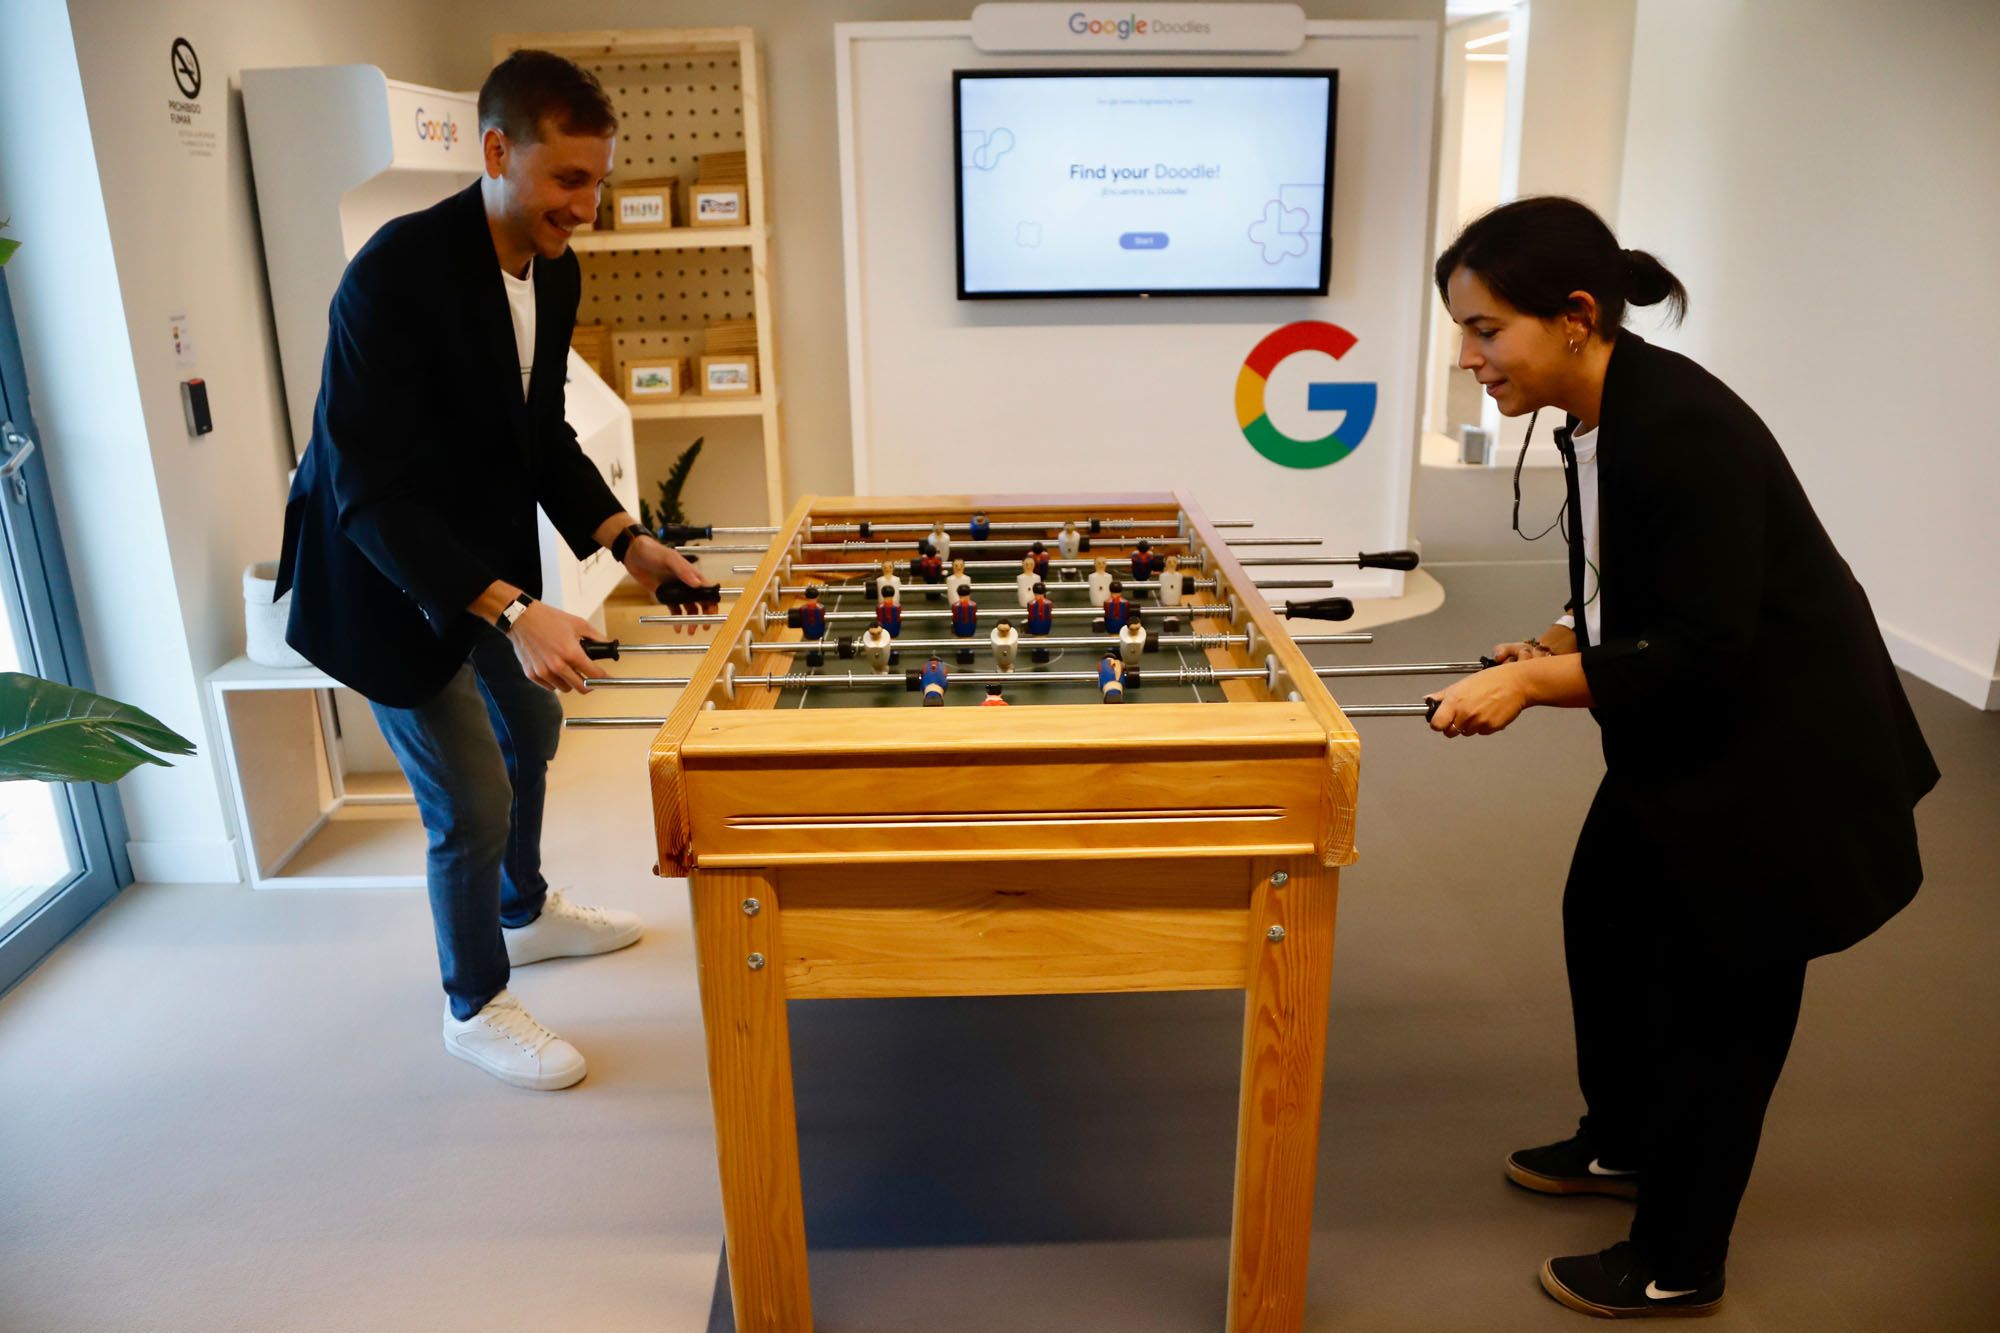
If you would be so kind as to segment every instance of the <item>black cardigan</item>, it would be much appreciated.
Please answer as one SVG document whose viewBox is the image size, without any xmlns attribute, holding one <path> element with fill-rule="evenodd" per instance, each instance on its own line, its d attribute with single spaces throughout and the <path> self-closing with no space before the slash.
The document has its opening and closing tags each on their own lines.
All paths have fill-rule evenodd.
<svg viewBox="0 0 2000 1333">
<path fill-rule="evenodd" d="M 334 296 L 313 434 L 288 498 L 278 593 L 294 590 L 287 642 L 329 674 L 376 702 L 408 708 L 430 697 L 457 672 L 484 623 L 464 609 L 496 578 L 541 593 L 537 504 L 580 558 L 597 549 L 593 531 L 623 507 L 581 450 L 564 414 L 567 353 L 582 285 L 575 254 L 534 263 L 536 329 L 530 394 L 523 403 L 516 337 L 478 183 L 428 209 L 387 222 L 351 261 Z"/>
<path fill-rule="evenodd" d="M 1602 644 L 1588 643 L 1583 607 L 1582 550 L 1571 420 L 1556 436 L 1569 482 L 1572 604 L 1610 782 L 1653 844 L 1632 852 L 1667 866 L 1687 908 L 1718 941 L 1808 957 L 1843 949 L 1875 930 L 1913 897 L 1922 878 L 1912 808 L 1939 778 L 1861 586 L 1829 539 L 1773 436 L 1754 412 L 1720 381 L 1687 358 L 1621 331 L 1614 344 L 1603 393 L 1598 453 Z"/>
</svg>

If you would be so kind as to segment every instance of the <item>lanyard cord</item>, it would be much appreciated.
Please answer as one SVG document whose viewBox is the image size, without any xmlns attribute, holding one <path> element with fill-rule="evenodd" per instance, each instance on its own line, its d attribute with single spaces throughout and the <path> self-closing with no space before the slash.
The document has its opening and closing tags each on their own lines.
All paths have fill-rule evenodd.
<svg viewBox="0 0 2000 1333">
<path fill-rule="evenodd" d="M 1563 503 L 1551 524 L 1540 533 L 1530 536 L 1522 531 L 1520 524 L 1521 496 L 1521 477 L 1534 426 L 1539 414 L 1538 408 L 1531 416 L 1513 473 L 1513 497 L 1512 530 L 1526 541 L 1538 541 L 1562 525 L 1567 507 L 1567 486 Z M 1568 455 L 1564 455 L 1563 464 L 1566 475 L 1571 465 Z M 1567 545 L 1568 537 L 1566 530 L 1563 535 Z"/>
</svg>

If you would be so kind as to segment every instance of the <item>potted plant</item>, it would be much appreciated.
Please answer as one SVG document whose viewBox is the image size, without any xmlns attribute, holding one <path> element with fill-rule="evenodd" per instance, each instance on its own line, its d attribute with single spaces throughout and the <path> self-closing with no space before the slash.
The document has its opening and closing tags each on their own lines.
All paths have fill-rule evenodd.
<svg viewBox="0 0 2000 1333">
<path fill-rule="evenodd" d="M 169 761 L 150 751 L 173 755 L 195 754 L 194 744 L 140 709 L 83 690 L 25 674 L 0 672 L 0 780 L 115 783 L 141 763 L 170 766 Z"/>
</svg>

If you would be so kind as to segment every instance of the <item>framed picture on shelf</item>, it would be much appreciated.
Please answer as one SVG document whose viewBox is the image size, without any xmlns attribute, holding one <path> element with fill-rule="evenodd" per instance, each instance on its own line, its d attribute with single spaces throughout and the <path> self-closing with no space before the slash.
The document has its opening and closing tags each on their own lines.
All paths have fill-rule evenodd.
<svg viewBox="0 0 2000 1333">
<path fill-rule="evenodd" d="M 630 182 L 612 187 L 609 218 L 612 228 L 619 231 L 642 231 L 671 229 L 675 224 L 675 199 L 677 178 L 669 177 L 652 180 Z"/>
<path fill-rule="evenodd" d="M 700 361 L 701 391 L 704 396 L 749 396 L 757 393 L 757 361 L 755 356 L 733 355 L 706 355 Z"/>
<path fill-rule="evenodd" d="M 689 189 L 690 224 L 696 226 L 741 226 L 746 220 L 746 199 L 744 187 L 736 184 L 721 185 L 697 183 Z"/>
<path fill-rule="evenodd" d="M 680 398 L 687 393 L 688 363 L 686 357 L 653 357 L 649 358 L 635 358 L 624 363 L 622 389 L 624 398 L 632 404 Z"/>
</svg>

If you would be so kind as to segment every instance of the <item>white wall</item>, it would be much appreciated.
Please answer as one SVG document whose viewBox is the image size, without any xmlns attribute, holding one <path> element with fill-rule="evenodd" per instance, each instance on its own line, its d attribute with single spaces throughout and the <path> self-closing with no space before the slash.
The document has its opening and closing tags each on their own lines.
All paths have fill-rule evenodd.
<svg viewBox="0 0 2000 1333">
<path fill-rule="evenodd" d="M 1624 244 L 1654 251 L 1687 283 L 1693 301 L 1684 329 L 1660 335 L 1728 381 L 1772 426 L 1827 528 L 1869 593 L 1898 663 L 1980 707 L 2000 707 L 2000 464 L 1988 391 L 2000 353 L 2000 248 L 1993 243 L 2000 212 L 2000 24 L 1991 0 L 1942 0 L 1893 7 L 1862 0 L 1642 0 L 1638 13 L 1619 231 Z"/>
<path fill-rule="evenodd" d="M 204 676 L 242 651 L 241 568 L 278 550 L 288 448 L 235 76 L 242 66 L 370 60 L 413 80 L 436 76 L 443 15 L 422 8 L 372 0 L 330 8 L 303 0 L 212 0 L 170 6 L 101 0 L 21 0 L 10 5 L 0 52 L 1 197 L 25 246 L 10 267 L 33 395 L 96 680 L 103 691 L 146 708 L 200 743 L 203 754 L 169 769 L 143 768 L 121 783 L 136 876 L 154 880 L 234 880 L 236 873 L 225 803 L 202 702 Z M 196 129 L 214 132 L 212 154 L 191 154 L 169 118 L 169 100 L 180 100 L 168 58 L 175 37 L 191 40 L 203 67 Z M 216 425 L 212 434 L 192 440 L 183 424 L 179 380 L 205 378 Z M 186 313 L 193 328 L 197 364 L 177 366 L 167 321 Z"/>
</svg>

